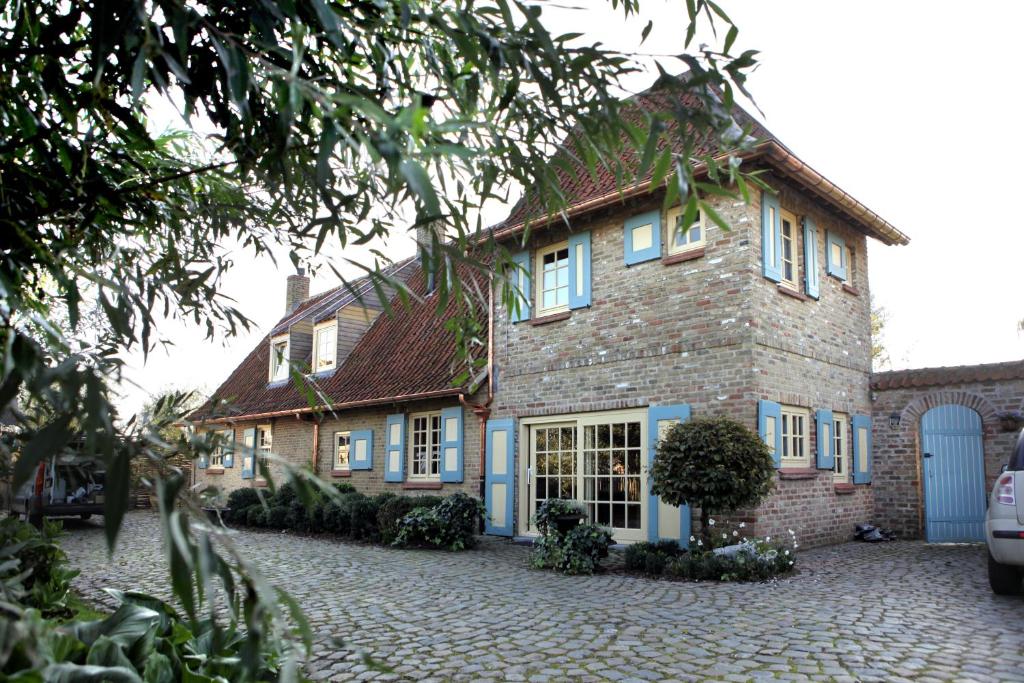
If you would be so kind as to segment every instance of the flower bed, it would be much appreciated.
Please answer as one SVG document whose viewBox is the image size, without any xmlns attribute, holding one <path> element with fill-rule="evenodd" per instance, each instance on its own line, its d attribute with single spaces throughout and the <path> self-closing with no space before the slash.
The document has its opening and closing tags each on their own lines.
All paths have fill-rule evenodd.
<svg viewBox="0 0 1024 683">
<path fill-rule="evenodd" d="M 742 524 L 730 531 L 715 530 L 710 535 L 710 540 L 690 536 L 690 550 L 681 548 L 676 542 L 639 543 L 627 547 L 624 554 L 626 572 L 684 580 L 741 581 L 763 581 L 787 574 L 795 568 L 795 550 L 798 546 L 794 532 L 788 531 L 788 538 L 781 541 L 770 538 L 748 538 L 742 533 L 746 525 Z M 714 527 L 714 519 L 709 522 Z"/>
</svg>

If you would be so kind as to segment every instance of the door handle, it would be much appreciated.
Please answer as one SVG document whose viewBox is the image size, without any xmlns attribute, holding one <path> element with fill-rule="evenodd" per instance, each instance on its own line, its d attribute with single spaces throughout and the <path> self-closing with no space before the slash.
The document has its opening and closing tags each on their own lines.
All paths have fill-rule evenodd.
<svg viewBox="0 0 1024 683">
<path fill-rule="evenodd" d="M 923 453 L 923 458 L 930 458 L 934 456 L 934 454 L 932 453 Z"/>
</svg>

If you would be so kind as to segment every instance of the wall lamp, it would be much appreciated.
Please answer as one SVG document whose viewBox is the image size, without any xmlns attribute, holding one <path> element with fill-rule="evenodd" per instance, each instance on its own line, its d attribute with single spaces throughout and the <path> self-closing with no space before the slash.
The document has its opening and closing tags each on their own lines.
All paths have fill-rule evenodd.
<svg viewBox="0 0 1024 683">
<path fill-rule="evenodd" d="M 889 417 L 889 423 L 890 429 L 895 430 L 899 428 L 901 421 L 901 414 L 898 412 L 893 412 Z"/>
</svg>

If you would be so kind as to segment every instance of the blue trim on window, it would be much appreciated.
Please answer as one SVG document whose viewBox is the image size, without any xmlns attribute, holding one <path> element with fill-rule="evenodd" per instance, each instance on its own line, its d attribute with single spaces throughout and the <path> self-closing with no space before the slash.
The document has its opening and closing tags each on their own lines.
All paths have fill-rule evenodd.
<svg viewBox="0 0 1024 683">
<path fill-rule="evenodd" d="M 384 439 L 385 448 L 384 475 L 384 481 L 391 483 L 401 483 L 404 479 L 405 446 L 406 438 L 406 417 L 403 413 L 387 415 L 386 428 Z M 399 437 L 397 443 L 391 443 L 392 428 L 395 424 L 399 426 Z M 393 454 L 397 456 L 397 468 L 392 468 Z"/>
<path fill-rule="evenodd" d="M 624 261 L 627 266 L 659 258 L 661 254 L 661 211 L 652 211 L 636 215 L 626 220 L 624 224 Z M 633 229 L 650 223 L 652 232 L 652 245 L 647 248 L 635 250 L 633 246 Z"/>
<path fill-rule="evenodd" d="M 776 469 L 781 468 L 781 462 L 782 442 L 781 444 L 782 432 L 781 407 L 778 403 L 766 400 L 760 400 L 758 406 L 758 424 L 759 434 L 763 440 L 766 438 L 767 426 L 767 422 L 768 418 L 774 418 L 775 422 L 774 437 L 774 443 L 767 444 L 772 451 L 773 464 Z"/>
<path fill-rule="evenodd" d="M 254 478 L 255 468 L 255 457 L 257 432 L 256 428 L 250 428 L 243 431 L 243 445 L 241 475 L 241 479 L 250 479 Z M 246 444 L 247 441 L 251 443 L 251 447 Z"/>
<path fill-rule="evenodd" d="M 513 537 L 513 507 L 515 496 L 514 485 L 515 459 L 515 422 L 513 418 L 490 419 L 486 425 L 485 464 L 485 533 L 509 537 Z M 506 491 L 503 514 L 505 523 L 499 527 L 493 524 L 494 503 L 492 489 L 493 485 L 503 485 Z M 507 459 L 503 473 L 495 474 L 493 466 L 494 438 L 505 438 Z"/>
<path fill-rule="evenodd" d="M 373 457 L 373 430 L 358 430 L 350 432 L 350 470 L 371 470 Z M 366 441 L 365 458 L 361 459 L 356 458 L 358 448 L 357 443 L 362 440 Z"/>
<path fill-rule="evenodd" d="M 763 273 L 764 277 L 776 282 L 782 282 L 781 241 L 781 209 L 778 197 L 762 190 L 761 202 L 762 212 L 762 253 Z M 774 258 L 769 261 L 768 244 L 774 244 Z M 770 215 L 769 208 L 775 208 L 773 221 Z"/>
<path fill-rule="evenodd" d="M 827 267 L 827 273 L 844 281 L 848 279 L 847 256 L 845 240 L 830 231 L 827 235 L 826 261 Z M 833 262 L 833 244 L 840 246 L 840 258 L 839 263 Z"/>
<path fill-rule="evenodd" d="M 569 261 L 569 293 L 568 304 L 570 309 L 576 309 L 591 306 L 591 232 L 587 232 L 570 235 L 568 239 Z M 577 275 L 582 269 L 582 291 L 577 291 Z M 577 246 L 582 246 L 582 259 L 577 258 Z"/>
<path fill-rule="evenodd" d="M 818 228 L 811 218 L 805 217 L 803 222 L 804 234 L 805 289 L 808 296 L 818 300 L 820 294 L 820 268 L 817 260 L 818 256 Z"/>
<path fill-rule="evenodd" d="M 658 421 L 675 420 L 681 423 L 686 422 L 692 413 L 688 404 L 678 404 L 665 406 L 649 406 L 648 411 L 648 453 L 647 462 L 649 487 L 654 484 L 650 474 L 653 468 L 659 436 L 658 431 Z M 679 507 L 680 521 L 680 537 L 676 539 L 661 534 L 659 528 L 659 497 L 648 490 L 648 540 L 654 542 L 661 540 L 677 540 L 682 547 L 688 547 L 691 528 L 691 513 L 689 505 L 685 504 Z"/>
<path fill-rule="evenodd" d="M 816 413 L 817 469 L 834 469 L 835 463 L 834 445 L 835 441 L 835 427 L 833 413 L 828 409 L 819 409 Z M 829 433 L 825 433 L 827 425 Z"/>
<path fill-rule="evenodd" d="M 532 284 L 531 260 L 529 251 L 522 251 L 512 255 L 511 259 L 517 267 L 510 272 L 510 281 L 515 288 L 518 282 L 520 288 L 519 293 L 520 294 L 518 311 L 514 310 L 510 311 L 509 319 L 513 323 L 529 320 L 531 316 Z"/>
<path fill-rule="evenodd" d="M 442 439 L 440 457 L 440 479 L 442 483 L 458 483 L 463 481 L 463 410 L 461 406 L 441 410 L 441 435 Z M 447 468 L 448 460 L 447 451 L 452 448 L 456 449 L 456 466 L 452 469 Z M 457 419 L 457 425 L 455 438 L 449 439 L 447 424 L 449 419 Z"/>
</svg>

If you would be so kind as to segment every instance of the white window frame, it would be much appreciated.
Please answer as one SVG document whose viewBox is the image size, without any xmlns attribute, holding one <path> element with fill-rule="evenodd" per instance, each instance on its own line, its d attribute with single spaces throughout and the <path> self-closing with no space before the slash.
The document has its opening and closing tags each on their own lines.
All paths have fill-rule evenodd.
<svg viewBox="0 0 1024 683">
<path fill-rule="evenodd" d="M 558 427 L 574 425 L 577 431 L 576 442 L 577 447 L 576 488 L 579 503 L 585 499 L 585 473 L 586 467 L 583 457 L 586 448 L 584 431 L 587 426 L 618 422 L 638 422 L 640 426 L 641 459 L 639 488 L 641 492 L 647 492 L 649 484 L 646 456 L 649 428 L 659 429 L 660 425 L 649 426 L 647 410 L 629 409 L 591 413 L 581 413 L 529 418 L 519 420 L 519 444 L 532 444 L 532 429 L 543 427 Z M 534 536 L 539 532 L 533 527 L 531 504 L 534 500 L 531 490 L 535 483 L 530 466 L 530 447 L 524 447 L 523 457 L 518 458 L 518 527 L 521 533 Z M 646 540 L 648 527 L 650 496 L 640 493 L 640 529 L 614 529 L 614 539 L 619 542 L 630 542 Z M 662 512 L 669 518 L 679 519 L 679 509 L 661 505 L 658 512 L 661 523 L 668 523 Z"/>
<path fill-rule="evenodd" d="M 312 372 L 317 373 L 334 369 L 336 365 L 337 351 L 337 321 L 333 320 L 315 325 L 313 340 L 313 353 Z M 331 339 L 326 349 L 321 349 L 321 340 L 329 334 L 331 335 Z"/>
<path fill-rule="evenodd" d="M 444 426 L 440 411 L 431 411 L 410 414 L 408 417 L 407 436 L 408 479 L 422 481 L 440 481 L 442 448 Z M 417 419 L 426 419 L 425 441 L 424 446 L 426 447 L 425 458 L 426 472 L 416 472 L 416 431 L 415 427 Z M 436 464 L 436 473 L 431 472 L 432 466 Z M 433 425 L 436 418 L 436 430 Z"/>
<path fill-rule="evenodd" d="M 233 442 L 234 436 L 234 429 L 224 429 L 217 432 L 220 439 L 218 446 L 213 449 L 211 453 L 208 468 L 213 469 L 223 469 L 224 466 L 223 461 L 227 445 Z"/>
<path fill-rule="evenodd" d="M 795 290 L 799 289 L 798 283 L 800 279 L 798 233 L 800 232 L 796 216 L 792 212 L 782 209 L 780 213 L 779 230 L 781 252 L 780 256 L 781 284 Z M 789 223 L 791 231 L 788 239 L 784 227 L 784 223 Z M 790 259 L 786 260 L 786 251 L 787 241 L 790 246 Z M 791 278 L 786 277 L 787 264 L 792 268 Z"/>
<path fill-rule="evenodd" d="M 782 451 L 780 455 L 781 467 L 786 468 L 809 468 L 811 464 L 809 429 L 810 429 L 810 411 L 806 408 L 784 405 L 781 408 L 781 423 L 778 427 L 781 431 L 781 441 Z M 795 431 L 798 425 L 802 428 L 800 432 Z"/>
<path fill-rule="evenodd" d="M 351 459 L 351 433 L 349 430 L 334 432 L 334 450 L 332 466 L 333 470 L 338 471 L 350 471 Z M 342 454 L 344 451 L 344 462 L 342 462 Z M 341 442 L 344 438 L 344 443 Z"/>
<path fill-rule="evenodd" d="M 273 442 L 272 425 L 267 424 L 257 425 L 255 438 L 256 440 L 255 446 L 256 456 L 254 462 L 254 477 L 262 480 L 260 461 L 265 462 L 269 466 L 269 461 L 267 456 L 272 452 Z"/>
<path fill-rule="evenodd" d="M 569 249 L 568 240 L 536 250 L 534 276 L 536 291 L 536 299 L 537 317 L 554 314 L 569 311 L 568 300 L 571 286 L 569 268 Z M 545 257 L 563 250 L 566 254 L 564 269 L 565 273 L 565 303 L 548 307 L 544 307 L 544 292 L 552 290 L 545 290 L 545 282 L 543 264 Z M 556 302 L 557 300 L 557 290 L 564 288 L 557 284 L 557 274 L 555 275 L 556 285 L 553 289 L 556 291 Z M 561 269 L 556 266 L 556 272 Z M 556 258 L 555 264 L 559 263 Z"/>
<path fill-rule="evenodd" d="M 682 245 L 676 245 L 675 241 L 676 229 L 676 221 L 681 220 L 685 213 L 685 207 L 677 206 L 667 211 L 666 215 L 667 245 L 667 254 L 672 255 L 696 250 L 705 247 L 707 230 L 705 220 L 704 212 L 698 209 L 697 220 L 684 231 L 687 241 Z M 699 230 L 699 239 L 691 239 L 693 229 Z"/>
<path fill-rule="evenodd" d="M 288 335 L 281 335 L 270 339 L 269 380 L 272 382 L 288 379 L 290 343 Z M 279 360 L 275 351 L 277 346 L 283 342 L 284 348 L 283 357 Z"/>
<path fill-rule="evenodd" d="M 843 413 L 833 413 L 833 445 L 834 463 L 833 477 L 834 483 L 850 483 L 850 468 L 851 461 L 849 450 L 849 440 L 848 436 L 850 422 L 848 416 Z"/>
</svg>

